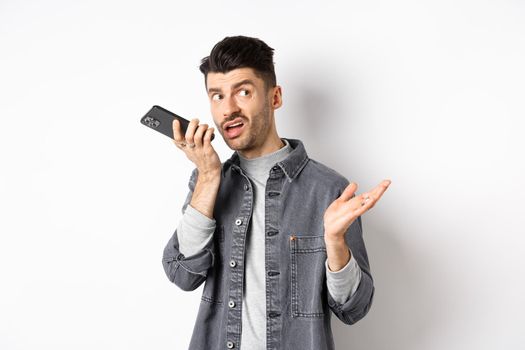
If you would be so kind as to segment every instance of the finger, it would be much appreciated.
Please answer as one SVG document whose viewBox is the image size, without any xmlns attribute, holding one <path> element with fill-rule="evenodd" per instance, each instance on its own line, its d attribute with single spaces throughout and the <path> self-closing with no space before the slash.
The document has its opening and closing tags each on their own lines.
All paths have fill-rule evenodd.
<svg viewBox="0 0 525 350">
<path fill-rule="evenodd" d="M 357 185 L 358 184 L 351 182 L 344 190 L 342 194 L 340 195 L 339 199 L 343 201 L 347 201 L 351 199 L 357 189 Z"/>
<path fill-rule="evenodd" d="M 374 206 L 377 199 L 370 195 L 361 195 L 356 198 L 360 198 L 360 205 L 356 208 L 355 209 L 353 213 L 356 217 L 361 215 Z"/>
<path fill-rule="evenodd" d="M 361 193 L 363 194 L 356 195 L 352 197 L 349 201 L 345 202 L 345 210 L 350 211 L 355 211 L 359 209 L 365 204 L 369 203 L 373 199 L 370 194 L 371 193 Z"/>
<path fill-rule="evenodd" d="M 375 205 L 379 200 L 382 196 L 388 187 L 389 186 L 384 186 L 380 185 L 372 191 L 363 195 L 361 202 L 361 206 L 367 206 L 368 208 L 369 209 L 375 206 Z"/>
<path fill-rule="evenodd" d="M 388 188 L 391 182 L 390 180 L 383 180 L 377 187 L 376 185 L 376 189 L 381 189 L 383 193 L 387 188 Z"/>
<path fill-rule="evenodd" d="M 369 201 L 373 200 L 373 198 L 369 192 L 366 192 L 355 196 L 349 201 L 350 207 L 356 210 L 363 206 L 364 204 L 369 202 Z"/>
<path fill-rule="evenodd" d="M 371 193 L 375 198 L 376 196 L 376 201 L 380 198 L 387 189 L 390 184 L 390 182 L 389 180 L 385 180 L 383 181 L 371 191 Z"/>
<path fill-rule="evenodd" d="M 191 120 L 186 131 L 185 138 L 187 143 L 190 144 L 194 144 L 194 135 L 196 130 L 198 126 L 199 120 L 198 118 L 195 118 Z"/>
<path fill-rule="evenodd" d="M 381 197 L 369 192 L 368 194 L 364 196 L 363 200 L 361 203 L 362 208 L 363 206 L 368 205 L 368 209 L 372 208 L 378 200 Z"/>
<path fill-rule="evenodd" d="M 174 139 L 174 143 L 176 144 L 179 142 L 185 141 L 184 140 L 181 130 L 180 123 L 177 119 L 174 119 L 172 124 Z"/>
<path fill-rule="evenodd" d="M 194 136 L 194 142 L 197 147 L 202 147 L 203 141 L 203 136 L 205 132 L 208 128 L 208 124 L 203 124 L 199 125 L 196 132 Z"/>
<path fill-rule="evenodd" d="M 212 127 L 207 129 L 204 135 L 203 142 L 203 146 L 211 146 L 211 137 L 213 134 L 215 129 Z"/>
</svg>

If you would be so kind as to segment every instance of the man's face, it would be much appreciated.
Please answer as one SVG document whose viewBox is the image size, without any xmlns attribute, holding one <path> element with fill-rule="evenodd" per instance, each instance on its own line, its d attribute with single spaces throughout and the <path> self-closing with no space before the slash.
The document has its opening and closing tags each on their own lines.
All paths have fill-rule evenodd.
<svg viewBox="0 0 525 350">
<path fill-rule="evenodd" d="M 217 128 L 227 144 L 233 150 L 244 152 L 260 148 L 274 126 L 272 102 L 273 88 L 266 92 L 264 81 L 255 74 L 252 68 L 240 68 L 225 73 L 209 72 L 207 76 L 207 91 L 213 118 Z M 239 126 L 234 126 L 239 123 Z"/>
</svg>

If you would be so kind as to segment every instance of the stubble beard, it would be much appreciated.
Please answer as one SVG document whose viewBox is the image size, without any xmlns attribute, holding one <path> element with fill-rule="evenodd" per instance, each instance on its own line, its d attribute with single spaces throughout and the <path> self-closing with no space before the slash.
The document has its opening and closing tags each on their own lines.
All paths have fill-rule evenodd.
<svg viewBox="0 0 525 350">
<path fill-rule="evenodd" d="M 226 142 L 229 148 L 235 151 L 248 151 L 263 145 L 270 131 L 270 102 L 266 102 L 262 111 L 253 117 L 250 124 L 246 125 L 250 128 L 244 131 L 245 135 L 232 140 L 225 139 Z M 246 118 L 242 115 L 238 116 L 246 120 Z"/>
</svg>

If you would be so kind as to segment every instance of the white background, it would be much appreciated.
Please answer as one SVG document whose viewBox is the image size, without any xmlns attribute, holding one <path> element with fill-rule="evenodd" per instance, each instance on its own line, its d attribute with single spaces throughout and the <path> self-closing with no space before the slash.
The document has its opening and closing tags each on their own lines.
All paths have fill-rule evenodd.
<svg viewBox="0 0 525 350">
<path fill-rule="evenodd" d="M 332 167 L 365 190 L 387 177 L 393 182 L 381 201 L 363 217 L 364 232 L 377 293 L 370 314 L 352 327 L 332 318 L 337 349 L 522 349 L 525 345 L 524 209 L 524 187 L 525 4 L 521 1 L 362 1 L 286 2 L 214 1 L 207 2 L 143 1 L 0 1 L 0 349 L 187 349 L 202 291 L 183 292 L 167 280 L 161 264 L 162 250 L 178 224 L 193 164 L 167 138 L 141 125 L 138 121 L 154 103 L 187 117 L 213 124 L 198 64 L 216 42 L 229 35 L 257 36 L 274 48 L 277 78 L 283 89 L 284 106 L 275 113 L 280 137 L 302 139 L 311 158 Z M 220 136 L 213 142 L 223 162 L 232 154 Z"/>
</svg>

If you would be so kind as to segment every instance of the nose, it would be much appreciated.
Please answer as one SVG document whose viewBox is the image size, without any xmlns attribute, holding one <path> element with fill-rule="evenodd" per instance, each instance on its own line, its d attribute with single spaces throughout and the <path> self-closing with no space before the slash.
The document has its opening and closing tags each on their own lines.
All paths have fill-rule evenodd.
<svg viewBox="0 0 525 350">
<path fill-rule="evenodd" d="M 240 108 L 234 98 L 230 96 L 225 96 L 222 104 L 223 108 L 223 116 L 228 117 L 233 114 L 236 113 L 240 112 Z"/>
</svg>

